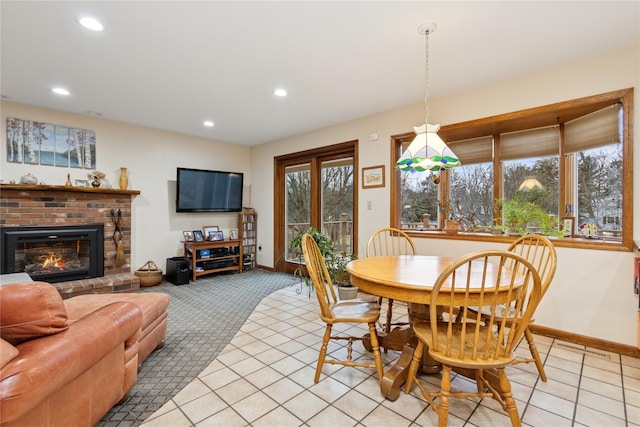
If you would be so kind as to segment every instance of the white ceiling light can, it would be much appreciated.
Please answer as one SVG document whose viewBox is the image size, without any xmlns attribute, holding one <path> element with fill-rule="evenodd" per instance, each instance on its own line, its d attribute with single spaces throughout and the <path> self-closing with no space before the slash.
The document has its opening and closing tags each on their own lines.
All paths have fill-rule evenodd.
<svg viewBox="0 0 640 427">
<path fill-rule="evenodd" d="M 287 96 L 287 91 L 284 89 L 280 88 L 273 90 L 274 95 L 279 97 L 283 97 Z"/>
<path fill-rule="evenodd" d="M 213 121 L 208 120 L 203 122 L 203 125 L 207 127 L 214 127 L 215 125 Z"/>
<path fill-rule="evenodd" d="M 104 27 L 99 21 L 94 18 L 90 17 L 83 17 L 78 19 L 78 22 L 84 27 L 93 31 L 103 31 Z"/>
<path fill-rule="evenodd" d="M 55 93 L 59 95 L 63 95 L 65 96 L 70 95 L 70 92 L 66 89 L 62 87 L 53 87 L 51 90 Z"/>
</svg>

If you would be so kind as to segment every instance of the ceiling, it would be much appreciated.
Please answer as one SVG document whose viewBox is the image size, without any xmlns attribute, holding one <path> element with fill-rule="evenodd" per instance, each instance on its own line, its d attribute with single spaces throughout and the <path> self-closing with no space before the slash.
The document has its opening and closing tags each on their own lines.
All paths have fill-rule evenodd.
<svg viewBox="0 0 640 427">
<path fill-rule="evenodd" d="M 430 99 L 494 83 L 640 42 L 640 1 L 420 1 L 407 2 L 397 1 L 291 1 L 287 2 L 157 1 L 1 1 L 1 63 L 0 86 L 3 99 L 156 128 L 230 143 L 255 145 L 415 103 L 425 99 L 425 42 L 416 29 L 425 22 L 435 22 L 438 28 L 430 38 Z M 85 14 L 97 18 L 106 26 L 103 32 L 90 32 L 75 21 Z M 49 90 L 58 84 L 72 93 L 62 98 Z M 281 86 L 289 92 L 286 98 L 275 97 L 271 91 Z M 214 128 L 203 127 L 203 120 L 215 121 Z"/>
</svg>

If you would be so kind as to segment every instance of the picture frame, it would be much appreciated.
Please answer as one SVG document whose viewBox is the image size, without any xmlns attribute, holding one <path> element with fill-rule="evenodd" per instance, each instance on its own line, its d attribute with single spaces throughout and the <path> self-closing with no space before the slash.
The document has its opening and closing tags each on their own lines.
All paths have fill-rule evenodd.
<svg viewBox="0 0 640 427">
<path fill-rule="evenodd" d="M 385 169 L 384 165 L 379 165 L 370 167 L 362 168 L 362 188 L 364 189 L 384 187 L 385 185 Z"/>
<path fill-rule="evenodd" d="M 193 232 L 189 230 L 186 230 L 182 232 L 184 241 L 194 241 Z"/>
<path fill-rule="evenodd" d="M 230 229 L 229 231 L 229 235 L 230 239 L 237 239 L 238 237 L 238 230 L 236 229 Z"/>
<path fill-rule="evenodd" d="M 193 235 L 195 243 L 196 242 L 204 242 L 204 236 L 202 231 L 200 230 L 193 230 Z"/>
<path fill-rule="evenodd" d="M 575 218 L 573 217 L 563 217 L 562 220 L 562 229 L 564 232 L 564 236 L 567 237 L 571 237 L 574 235 L 575 227 Z"/>
<path fill-rule="evenodd" d="M 208 235 L 208 239 L 211 241 L 223 241 L 224 239 L 223 232 L 221 231 L 210 231 Z"/>
<path fill-rule="evenodd" d="M 205 237 L 206 236 L 208 238 L 210 232 L 213 231 L 219 231 L 219 227 L 216 225 L 212 226 L 203 226 L 202 230 Z"/>
</svg>

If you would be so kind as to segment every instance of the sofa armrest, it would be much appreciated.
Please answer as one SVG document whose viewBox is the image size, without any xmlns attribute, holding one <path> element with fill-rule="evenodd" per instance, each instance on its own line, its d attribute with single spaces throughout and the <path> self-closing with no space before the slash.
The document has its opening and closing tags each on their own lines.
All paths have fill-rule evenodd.
<svg viewBox="0 0 640 427">
<path fill-rule="evenodd" d="M 134 303 L 118 302 L 101 308 L 70 325 L 66 331 L 25 342 L 17 346 L 21 354 L 0 370 L 0 418 L 4 423 L 16 419 L 60 388 L 84 373 L 117 347 L 122 346 L 124 351 L 127 345 L 136 345 L 140 332 L 142 313 Z M 123 370 L 125 362 L 123 354 Z"/>
</svg>

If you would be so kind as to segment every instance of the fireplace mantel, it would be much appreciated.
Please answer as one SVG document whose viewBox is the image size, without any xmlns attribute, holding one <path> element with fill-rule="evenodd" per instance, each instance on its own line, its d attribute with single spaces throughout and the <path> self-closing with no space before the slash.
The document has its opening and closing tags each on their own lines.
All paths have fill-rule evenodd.
<svg viewBox="0 0 640 427">
<path fill-rule="evenodd" d="M 125 190 L 110 188 L 79 187 L 75 186 L 57 185 L 42 185 L 34 184 L 36 185 L 26 184 L 0 184 L 0 190 L 12 190 L 35 191 L 61 191 L 70 192 L 93 193 L 116 194 L 140 195 L 140 190 Z"/>
</svg>

